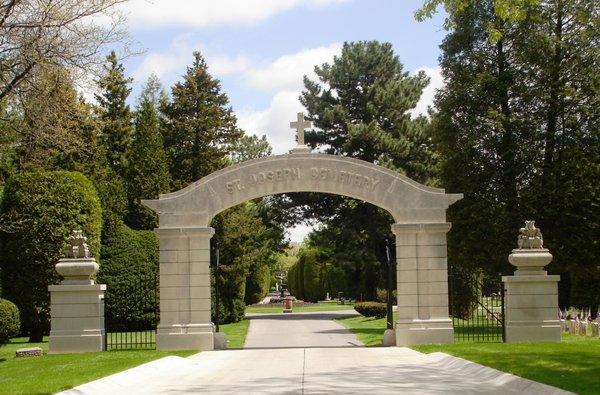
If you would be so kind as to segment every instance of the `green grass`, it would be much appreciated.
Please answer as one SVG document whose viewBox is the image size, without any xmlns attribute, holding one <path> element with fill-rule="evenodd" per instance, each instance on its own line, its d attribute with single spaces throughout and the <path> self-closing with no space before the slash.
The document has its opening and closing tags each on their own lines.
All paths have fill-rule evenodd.
<svg viewBox="0 0 600 395">
<path fill-rule="evenodd" d="M 249 325 L 250 321 L 245 319 L 237 323 L 223 324 L 220 325 L 220 331 L 225 333 L 227 335 L 228 343 L 228 348 L 242 348 L 244 344 L 248 330 Z"/>
<path fill-rule="evenodd" d="M 415 346 L 411 348 L 425 353 L 434 352 L 442 352 L 473 361 L 503 371 L 581 394 L 597 394 L 599 390 L 598 385 L 600 374 L 600 339 L 590 337 L 563 335 L 562 343 L 466 343 L 446 345 L 437 345 Z"/>
<path fill-rule="evenodd" d="M 7 345 L 0 348 L 0 394 L 48 394 L 71 388 L 78 385 L 169 355 L 190 356 L 198 351 L 167 352 L 152 350 L 130 350 L 93 353 L 54 355 L 47 355 L 48 343 L 27 343 L 25 338 L 14 339 Z M 44 352 L 43 357 L 15 358 L 15 352 L 18 348 L 40 346 Z"/>
<path fill-rule="evenodd" d="M 378 346 L 382 344 L 383 334 L 386 328 L 386 318 L 381 318 L 379 319 L 370 317 L 358 316 L 353 317 L 340 318 L 336 320 L 346 327 L 357 336 L 357 337 L 365 346 Z M 396 312 L 394 313 L 394 322 L 397 318 Z"/>
<path fill-rule="evenodd" d="M 501 342 L 502 328 L 497 326 L 491 321 L 486 320 L 485 317 L 479 317 L 475 326 L 473 321 L 469 322 L 455 318 L 455 343 L 461 343 L 466 342 L 473 343 L 468 339 L 474 337 L 483 342 Z M 379 319 L 357 316 L 337 319 L 340 323 L 348 328 L 352 332 L 357 335 L 358 339 L 367 346 L 377 346 L 382 344 L 383 334 L 386 328 L 386 318 Z M 398 317 L 394 312 L 394 323 Z"/>
<path fill-rule="evenodd" d="M 563 335 L 562 343 L 517 343 L 485 342 L 481 343 L 467 342 L 459 339 L 457 334 L 456 344 L 414 346 L 413 349 L 426 353 L 435 352 L 443 352 L 526 378 L 582 394 L 588 394 L 599 393 L 598 386 L 598 377 L 600 377 L 600 339 L 588 337 Z M 356 334 L 359 340 L 367 346 L 377 346 L 382 344 L 382 338 L 386 322 L 385 318 L 377 319 L 360 316 L 356 317 L 342 318 L 338 321 Z M 479 323 L 482 325 L 474 332 L 487 330 L 486 323 Z"/>
<path fill-rule="evenodd" d="M 310 312 L 327 311 L 348 310 L 352 310 L 354 305 L 350 304 L 338 305 L 337 303 L 325 302 L 320 302 L 317 304 L 305 306 L 301 306 L 293 307 L 293 312 Z M 280 306 L 248 306 L 245 311 L 247 313 L 283 313 L 283 308 L 280 304 Z"/>
</svg>

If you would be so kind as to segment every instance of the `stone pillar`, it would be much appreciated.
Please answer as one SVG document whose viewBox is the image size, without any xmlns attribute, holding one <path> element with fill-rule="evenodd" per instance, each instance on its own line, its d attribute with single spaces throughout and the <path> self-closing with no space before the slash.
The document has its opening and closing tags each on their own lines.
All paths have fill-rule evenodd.
<svg viewBox="0 0 600 395">
<path fill-rule="evenodd" d="M 214 327 L 211 318 L 210 247 L 210 240 L 214 233 L 214 228 L 159 228 L 155 230 L 158 236 L 160 245 L 160 323 L 157 329 L 156 345 L 158 350 L 183 350 L 187 349 L 204 350 L 214 350 Z"/>
<path fill-rule="evenodd" d="M 543 268 L 551 262 L 552 256 L 547 249 L 542 248 L 542 238 L 541 234 L 532 221 L 527 221 L 526 227 L 521 229 L 521 236 L 519 236 L 519 248 L 513 250 L 509 257 L 509 262 L 517 268 L 513 276 L 502 276 L 505 288 L 505 316 L 506 342 L 540 342 L 544 341 L 561 342 L 561 324 L 558 314 L 558 282 L 561 276 L 548 274 Z"/>
<path fill-rule="evenodd" d="M 66 258 L 60 259 L 56 267 L 57 272 L 65 278 L 60 284 L 48 286 L 51 303 L 51 327 L 49 341 L 49 354 L 95 352 L 104 350 L 105 333 L 104 328 L 104 293 L 107 285 L 95 284 L 91 278 L 98 270 L 98 265 L 94 258 L 90 258 L 86 240 L 81 231 L 74 231 L 69 240 L 70 244 L 65 248 Z"/>
<path fill-rule="evenodd" d="M 452 321 L 449 317 L 448 293 L 447 255 L 446 234 L 452 225 L 448 223 L 430 223 L 402 224 L 398 223 L 391 226 L 396 238 L 397 275 L 398 318 L 396 325 L 396 346 L 405 346 L 421 344 L 452 343 L 454 338 Z"/>
</svg>

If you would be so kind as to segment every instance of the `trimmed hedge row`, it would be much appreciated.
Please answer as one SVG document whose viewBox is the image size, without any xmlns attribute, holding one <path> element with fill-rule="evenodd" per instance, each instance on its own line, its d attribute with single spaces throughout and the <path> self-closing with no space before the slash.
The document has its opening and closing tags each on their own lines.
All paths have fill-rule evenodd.
<svg viewBox="0 0 600 395">
<path fill-rule="evenodd" d="M 148 295 L 139 294 L 144 288 L 138 286 L 140 281 L 155 282 L 147 285 L 158 292 L 159 249 L 158 240 L 153 231 L 140 231 L 131 229 L 120 221 L 109 220 L 105 223 L 100 256 L 100 269 L 97 276 L 98 283 L 106 284 L 107 288 L 105 296 L 105 309 L 114 320 L 127 327 L 152 327 L 158 325 L 158 302 Z"/>
<path fill-rule="evenodd" d="M 387 309 L 386 303 L 372 302 L 359 302 L 354 305 L 354 309 L 360 314 L 366 317 L 371 317 L 382 318 L 386 316 Z"/>
<path fill-rule="evenodd" d="M 100 248 L 100 236 L 102 225 L 101 210 L 98 195 L 92 183 L 82 173 L 62 171 L 32 172 L 17 173 L 8 180 L 5 186 L 3 199 L 0 205 L 0 215 L 5 228 L 0 234 L 0 266 L 2 273 L 2 289 L 3 295 L 14 302 L 19 308 L 23 333 L 29 334 L 31 342 L 39 342 L 49 330 L 49 294 L 47 288 L 48 284 L 57 284 L 61 278 L 55 270 L 55 264 L 61 258 L 66 239 L 73 230 L 81 229 L 87 237 L 92 256 L 98 257 Z"/>
</svg>

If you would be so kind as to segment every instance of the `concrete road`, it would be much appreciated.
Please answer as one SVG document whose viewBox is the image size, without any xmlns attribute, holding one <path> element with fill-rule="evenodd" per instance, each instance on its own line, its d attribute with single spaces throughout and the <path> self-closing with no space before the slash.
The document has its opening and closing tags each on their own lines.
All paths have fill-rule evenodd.
<svg viewBox="0 0 600 395">
<path fill-rule="evenodd" d="M 247 314 L 246 317 L 251 321 L 244 348 L 286 348 L 305 347 L 309 348 L 320 347 L 354 347 L 364 345 L 348 330 L 333 319 L 338 318 L 358 315 L 353 309 L 345 311 L 272 314 Z"/>
<path fill-rule="evenodd" d="M 77 387 L 63 394 L 111 395 L 116 394 L 136 395 L 204 393 L 215 394 L 333 394 L 461 394 L 558 394 L 562 391 L 441 353 L 423 354 L 407 348 L 393 347 L 361 347 L 355 336 L 330 318 L 351 314 L 353 312 L 342 311 L 323 313 L 294 313 L 290 315 L 255 315 L 250 317 L 251 323 L 245 349 L 204 352 L 185 358 L 170 356 Z"/>
<path fill-rule="evenodd" d="M 361 347 L 332 348 L 252 349 L 204 352 L 188 358 L 168 357 L 77 387 L 63 394 L 107 395 L 118 394 L 134 395 L 207 393 L 212 394 L 383 394 L 553 394 L 566 393 L 554 388 L 520 378 L 443 354 L 422 354 L 407 348 Z"/>
</svg>

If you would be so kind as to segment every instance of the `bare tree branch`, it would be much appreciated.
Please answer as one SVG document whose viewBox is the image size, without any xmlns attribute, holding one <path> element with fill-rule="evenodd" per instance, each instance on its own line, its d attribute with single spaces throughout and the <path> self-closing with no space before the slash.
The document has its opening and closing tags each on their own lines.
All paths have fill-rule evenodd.
<svg viewBox="0 0 600 395">
<path fill-rule="evenodd" d="M 32 74 L 36 69 L 59 65 L 65 67 L 75 74 L 94 74 L 102 63 L 104 50 L 111 46 L 119 45 L 125 51 L 129 51 L 129 37 L 125 29 L 125 18 L 118 9 L 118 5 L 129 0 L 0 0 L 0 101 L 20 90 L 28 89 Z"/>
</svg>

